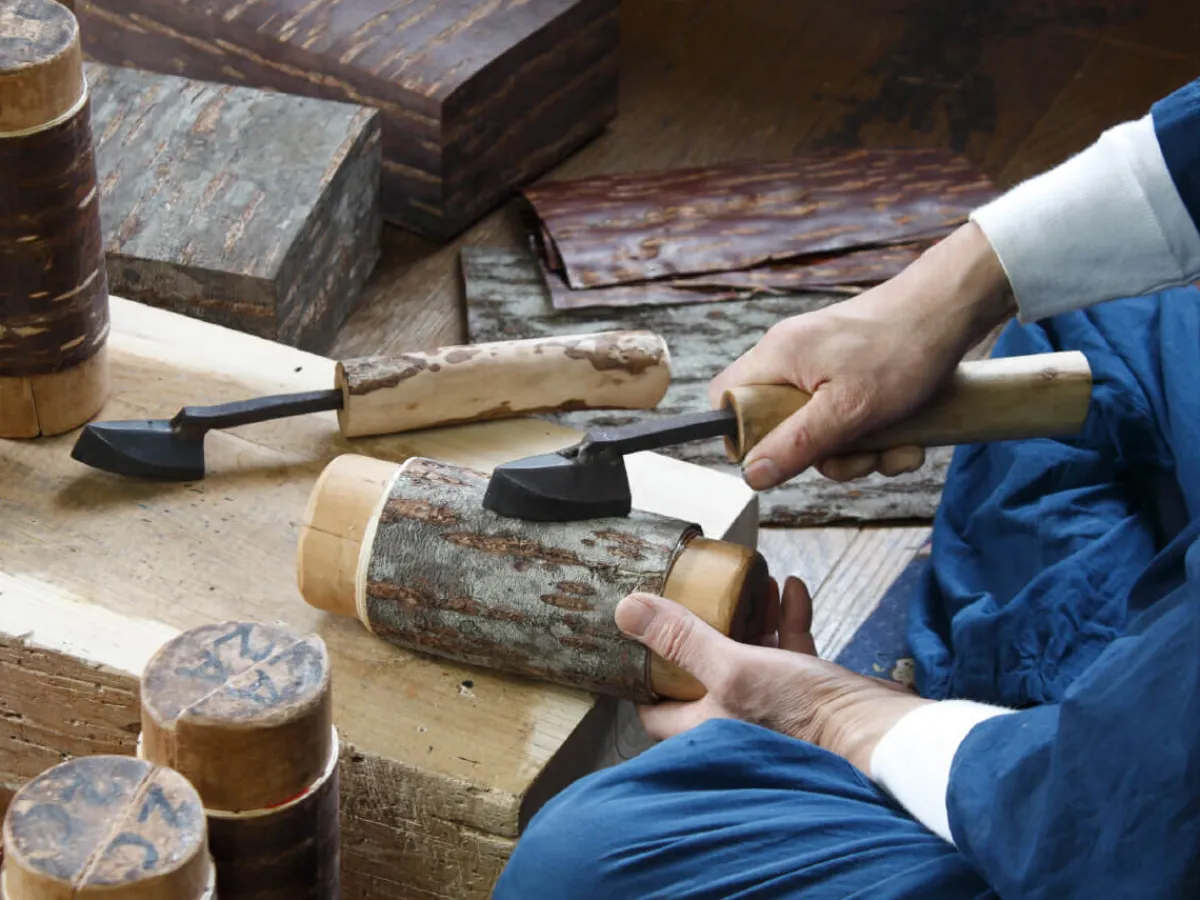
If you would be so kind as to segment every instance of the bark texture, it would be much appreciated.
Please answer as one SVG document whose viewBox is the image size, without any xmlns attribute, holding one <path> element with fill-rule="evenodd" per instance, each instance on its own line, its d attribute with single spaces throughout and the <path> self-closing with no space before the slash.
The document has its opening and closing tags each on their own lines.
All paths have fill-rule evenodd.
<svg viewBox="0 0 1200 900">
<path fill-rule="evenodd" d="M 737 162 L 704 168 L 613 174 L 568 181 L 546 181 L 523 191 L 535 236 L 550 269 L 561 274 L 572 290 L 702 273 L 728 271 L 802 256 L 939 237 L 964 221 L 971 210 L 996 194 L 993 184 L 967 159 L 938 148 L 922 149 L 827 151 L 789 160 Z"/>
<path fill-rule="evenodd" d="M 217 892 L 221 900 L 337 900 L 340 896 L 339 768 L 334 764 L 329 776 L 312 793 L 293 805 L 265 815 L 241 819 L 210 815 L 208 819 L 209 844 L 217 869 Z"/>
<path fill-rule="evenodd" d="M 384 0 L 334 0 L 317 4 L 305 0 L 80 0 L 77 6 L 85 50 L 91 58 L 107 63 L 378 107 L 383 120 L 383 209 L 385 218 L 436 239 L 450 238 L 498 204 L 522 184 L 568 156 L 615 117 L 617 106 L 618 1 L 614 0 L 416 0 L 398 4 Z"/>
<path fill-rule="evenodd" d="M 562 313 L 553 308 L 534 257 L 526 253 L 467 247 L 461 252 L 471 341 L 489 341 L 572 333 L 579 330 L 635 327 L 652 329 L 666 338 L 672 358 L 672 385 L 655 410 L 570 412 L 546 417 L 582 430 L 708 409 L 707 387 L 712 378 L 759 340 L 769 327 L 784 318 L 838 302 L 843 296 L 815 293 L 775 296 L 720 304 L 682 305 L 632 310 L 599 308 Z M 761 523 L 770 525 L 803 526 L 845 521 L 875 521 L 931 518 L 936 509 L 953 449 L 937 448 L 927 452 L 927 463 L 914 473 L 890 479 L 877 476 L 842 485 L 809 471 L 783 486 L 760 494 Z M 728 461 L 720 439 L 665 447 L 658 452 L 737 476 L 739 469 Z M 970 357 L 985 355 L 988 343 L 973 350 Z"/>
<path fill-rule="evenodd" d="M 87 101 L 79 111 L 61 124 L 23 136 L 0 138 L 0 376 L 29 376 L 63 371 L 91 358 L 106 342 L 109 329 L 108 290 L 101 239 L 101 222 L 97 196 L 90 105 Z"/>
<path fill-rule="evenodd" d="M 718 302 L 795 292 L 853 293 L 897 275 L 917 258 L 929 242 L 914 242 L 852 251 L 842 254 L 817 254 L 751 269 L 709 273 L 668 279 L 579 290 L 568 288 L 561 275 L 548 269 L 544 260 L 538 260 L 555 309 L 566 310 L 603 306 L 652 306 Z"/>
<path fill-rule="evenodd" d="M 379 114 L 365 107 L 88 63 L 85 69 L 93 95 L 102 220 L 109 284 L 114 294 L 320 353 L 353 310 L 380 256 L 382 225 L 379 194 L 382 161 Z"/>
<path fill-rule="evenodd" d="M 368 554 L 363 590 L 368 626 L 379 636 L 405 648 L 592 691 L 648 702 L 648 650 L 619 632 L 612 617 L 617 602 L 633 591 L 660 592 L 675 556 L 699 530 L 692 524 L 636 511 L 629 517 L 566 523 L 535 523 L 502 518 L 481 507 L 488 476 L 471 470 L 418 457 L 408 462 L 390 487 Z"/>
</svg>

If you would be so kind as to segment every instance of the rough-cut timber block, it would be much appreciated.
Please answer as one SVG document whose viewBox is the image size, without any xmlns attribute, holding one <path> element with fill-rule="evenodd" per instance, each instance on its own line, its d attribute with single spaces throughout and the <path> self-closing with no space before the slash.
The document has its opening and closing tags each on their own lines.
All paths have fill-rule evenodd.
<svg viewBox="0 0 1200 900">
<path fill-rule="evenodd" d="M 380 255 L 382 221 L 380 209 L 381 133 L 378 112 L 367 107 L 90 63 L 84 65 L 91 89 L 101 212 L 110 287 L 115 294 L 304 349 L 323 351 L 357 301 Z"/>
<path fill-rule="evenodd" d="M 77 0 L 84 50 L 90 60 L 369 105 L 382 112 L 384 153 L 383 208 L 385 218 L 437 240 L 449 239 L 601 131 L 617 114 L 618 0 L 181 0 Z"/>
</svg>

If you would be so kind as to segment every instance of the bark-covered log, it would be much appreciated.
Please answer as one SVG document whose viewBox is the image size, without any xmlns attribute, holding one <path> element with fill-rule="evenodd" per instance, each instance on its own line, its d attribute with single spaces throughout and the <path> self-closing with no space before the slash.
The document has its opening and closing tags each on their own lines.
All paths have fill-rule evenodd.
<svg viewBox="0 0 1200 900">
<path fill-rule="evenodd" d="M 365 107 L 90 63 L 85 67 L 93 96 L 101 211 L 109 284 L 114 294 L 309 350 L 324 352 L 343 321 L 355 308 L 380 255 L 382 226 L 379 193 L 382 161 L 379 112 Z"/>
<path fill-rule="evenodd" d="M 814 293 L 768 297 L 726 303 L 626 309 L 595 308 L 563 313 L 554 310 L 532 254 L 468 247 L 461 252 L 471 341 L 488 341 L 552 335 L 593 328 L 644 327 L 666 338 L 672 358 L 672 383 L 661 403 L 652 411 L 562 413 L 547 417 L 580 430 L 709 409 L 707 387 L 712 378 L 758 341 L 768 328 L 782 319 L 841 301 L 843 296 Z M 841 521 L 875 521 L 931 518 L 937 507 L 952 451 L 949 447 L 928 450 L 926 464 L 916 472 L 893 478 L 874 475 L 847 485 L 831 481 L 812 470 L 759 496 L 762 523 L 783 526 L 813 525 Z M 662 448 L 659 452 L 737 476 L 737 468 L 728 461 L 722 441 L 715 439 Z M 975 348 L 970 357 L 984 356 L 987 344 Z"/>
<path fill-rule="evenodd" d="M 661 592 L 672 563 L 698 529 L 692 524 L 636 511 L 627 518 L 597 519 L 572 523 L 536 523 L 503 518 L 481 507 L 488 477 L 475 471 L 416 457 L 404 464 L 388 487 L 376 521 L 366 536 L 360 565 L 359 616 L 378 636 L 407 649 L 635 700 L 651 700 L 648 650 L 619 631 L 612 616 L 616 603 L 634 591 Z"/>
<path fill-rule="evenodd" d="M 100 62 L 366 105 L 380 109 L 383 121 L 383 209 L 385 217 L 435 239 L 449 238 L 486 213 L 528 180 L 550 168 L 602 130 L 617 112 L 618 0 L 414 0 L 340 0 L 321 4 L 299 0 L 78 0 L 86 53 Z"/>
<path fill-rule="evenodd" d="M 522 192 L 533 235 L 551 270 L 560 272 L 571 289 L 592 288 L 653 279 L 741 269 L 800 256 L 938 237 L 964 221 L 971 210 L 996 194 L 993 184 L 967 159 L 937 148 L 919 149 L 830 151 L 787 160 L 738 162 L 703 168 L 612 174 L 573 180 L 542 182 Z"/>
<path fill-rule="evenodd" d="M 75 758 L 47 770 L 24 785 L 11 802 L 4 822 L 0 896 L 6 900 L 60 900 L 67 897 L 105 897 L 114 900 L 212 900 L 215 875 L 207 844 L 206 822 L 199 795 L 178 772 L 127 756 L 97 755 Z"/>
<path fill-rule="evenodd" d="M 33 437 L 70 430 L 95 414 L 108 394 L 108 372 L 105 352 L 110 322 L 92 135 L 91 102 L 82 70 L 77 22 L 69 10 L 51 0 L 22 0 L 0 6 L 0 437 Z"/>
<path fill-rule="evenodd" d="M 333 726 L 328 651 L 318 635 L 301 637 L 281 628 L 254 622 L 230 621 L 194 628 L 165 643 L 146 665 L 141 681 L 142 727 L 140 754 L 149 761 L 172 766 L 194 783 L 209 818 L 210 844 L 217 871 L 217 889 L 222 900 L 334 900 L 339 896 L 338 741 Z"/>
</svg>

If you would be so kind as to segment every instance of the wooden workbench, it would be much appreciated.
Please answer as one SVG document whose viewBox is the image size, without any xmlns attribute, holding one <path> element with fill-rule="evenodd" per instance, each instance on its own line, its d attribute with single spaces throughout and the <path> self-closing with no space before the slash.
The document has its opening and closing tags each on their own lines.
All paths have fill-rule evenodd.
<svg viewBox="0 0 1200 900">
<path fill-rule="evenodd" d="M 350 442 L 339 435 L 333 412 L 209 433 L 206 442 L 207 477 L 200 482 L 159 484 L 127 479 L 90 469 L 69 457 L 76 433 L 41 441 L 0 441 L 0 788 L 9 791 L 68 755 L 133 752 L 139 728 L 136 680 L 149 656 L 175 633 L 201 624 L 235 618 L 277 623 L 322 635 L 332 655 L 335 723 L 341 733 L 345 898 L 486 898 L 524 820 L 548 795 L 592 766 L 589 752 L 607 727 L 592 695 L 418 656 L 387 645 L 352 619 L 317 612 L 302 601 L 295 582 L 298 526 L 317 475 L 339 453 L 352 451 L 394 460 L 420 454 L 485 470 L 502 461 L 567 445 L 579 434 L 532 418 Z M 114 298 L 110 352 L 114 388 L 102 419 L 168 417 L 185 404 L 207 404 L 279 392 L 331 387 L 334 361 L 155 308 Z M 647 452 L 628 458 L 635 506 L 697 522 L 709 536 L 755 543 L 757 509 L 753 493 L 739 480 Z"/>
</svg>

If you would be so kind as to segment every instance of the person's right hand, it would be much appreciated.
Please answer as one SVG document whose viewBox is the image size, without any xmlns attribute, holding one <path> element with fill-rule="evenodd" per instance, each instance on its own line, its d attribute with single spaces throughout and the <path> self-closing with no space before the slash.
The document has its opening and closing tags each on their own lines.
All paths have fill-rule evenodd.
<svg viewBox="0 0 1200 900">
<path fill-rule="evenodd" d="M 812 400 L 751 449 L 743 463 L 746 482 L 757 491 L 775 487 L 814 465 L 827 477 L 843 481 L 862 477 L 874 471 L 890 476 L 917 469 L 925 461 L 922 447 L 901 447 L 882 453 L 839 455 L 839 448 L 914 411 L 936 391 L 969 349 L 1014 310 L 1004 269 L 978 226 L 968 223 L 930 249 L 898 276 L 851 299 L 779 322 L 752 348 L 712 381 L 708 393 L 715 408 L 726 390 L 737 386 L 759 384 L 791 384 L 812 395 Z"/>
</svg>

